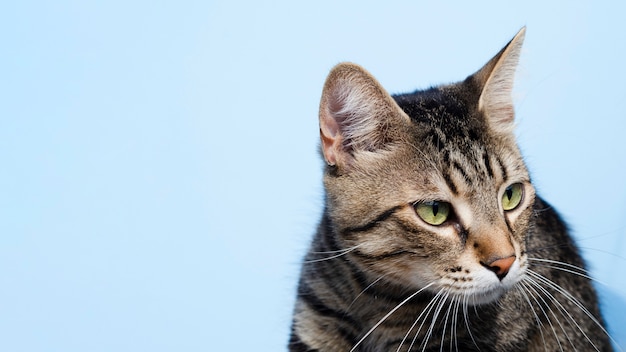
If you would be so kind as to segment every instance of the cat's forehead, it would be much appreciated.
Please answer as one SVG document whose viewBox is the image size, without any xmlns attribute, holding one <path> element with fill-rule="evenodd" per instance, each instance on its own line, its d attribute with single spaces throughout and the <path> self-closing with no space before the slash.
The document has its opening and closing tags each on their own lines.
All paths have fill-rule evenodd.
<svg viewBox="0 0 626 352">
<path fill-rule="evenodd" d="M 417 91 L 413 93 L 395 96 L 394 97 L 399 106 L 410 118 L 412 125 L 410 136 L 411 144 L 426 152 L 431 160 L 447 166 L 454 162 L 463 164 L 474 163 L 476 159 L 482 159 L 484 155 L 492 153 L 494 141 L 490 136 L 490 131 L 472 99 L 459 93 L 452 87 L 441 88 L 436 87 L 423 91 Z"/>
<path fill-rule="evenodd" d="M 481 139 L 480 137 L 488 132 L 484 122 L 477 110 L 476 97 L 467 89 L 462 89 L 456 85 L 435 87 L 426 90 L 422 90 L 407 94 L 396 95 L 393 97 L 398 105 L 410 118 L 420 132 L 426 135 L 436 133 L 439 139 L 468 139 L 474 141 Z"/>
<path fill-rule="evenodd" d="M 510 179 L 526 180 L 528 176 L 515 142 L 512 138 L 504 137 L 490 131 L 482 112 L 478 111 L 476 95 L 466 88 L 459 85 L 436 87 L 421 91 L 393 96 L 399 106 L 410 118 L 412 125 L 410 136 L 410 147 L 404 152 L 420 167 L 411 169 L 416 173 L 439 181 L 436 188 L 450 190 L 456 194 L 473 194 L 486 187 L 490 189 Z"/>
</svg>

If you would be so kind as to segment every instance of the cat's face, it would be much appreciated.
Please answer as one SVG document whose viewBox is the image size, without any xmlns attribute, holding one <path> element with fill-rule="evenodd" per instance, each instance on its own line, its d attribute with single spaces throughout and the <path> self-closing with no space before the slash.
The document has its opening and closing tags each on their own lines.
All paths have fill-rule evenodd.
<svg viewBox="0 0 626 352">
<path fill-rule="evenodd" d="M 343 247 L 352 249 L 348 254 L 352 261 L 375 279 L 381 277 L 405 287 L 426 288 L 435 294 L 441 292 L 474 304 L 492 302 L 522 279 L 527 265 L 525 246 L 535 193 L 512 133 L 513 111 L 510 95 L 513 68 L 516 64 L 523 32 L 480 71 L 463 82 L 392 98 L 366 71 L 356 65 L 343 64 L 336 67 L 327 80 L 320 109 L 320 120 L 323 156 L 329 165 L 325 176 L 328 210 Z"/>
</svg>

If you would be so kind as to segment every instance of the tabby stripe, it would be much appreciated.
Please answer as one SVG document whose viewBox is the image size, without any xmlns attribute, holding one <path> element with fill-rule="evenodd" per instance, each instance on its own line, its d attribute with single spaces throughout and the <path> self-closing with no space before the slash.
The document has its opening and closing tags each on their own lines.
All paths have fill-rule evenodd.
<svg viewBox="0 0 626 352">
<path fill-rule="evenodd" d="M 307 254 L 307 258 L 314 261 L 319 259 L 319 255 L 326 253 L 338 253 L 343 250 L 337 242 L 333 231 L 333 227 L 328 215 L 324 213 L 318 230 L 318 234 L 315 238 L 313 244 L 314 246 L 312 251 Z"/>
<path fill-rule="evenodd" d="M 444 179 L 450 190 L 454 195 L 458 195 L 458 190 L 456 186 L 450 176 L 449 173 L 444 173 Z"/>
<path fill-rule="evenodd" d="M 349 342 L 350 345 L 353 345 L 357 340 L 357 336 L 351 332 L 347 330 L 341 326 L 337 327 L 337 332 L 342 336 L 344 340 Z M 360 324 L 359 327 L 360 329 Z"/>
<path fill-rule="evenodd" d="M 369 254 L 364 253 L 359 250 L 352 251 L 355 255 L 365 259 L 377 261 L 386 259 L 396 257 L 403 255 L 409 254 L 409 252 L 403 250 L 399 250 L 394 252 L 387 253 L 375 255 Z"/>
<path fill-rule="evenodd" d="M 325 212 L 322 219 L 321 226 L 323 230 L 321 237 L 322 240 L 316 242 L 324 245 L 317 248 L 321 253 L 325 251 L 339 253 L 344 249 L 337 243 L 337 239 L 330 220 Z M 338 260 L 345 265 L 361 290 L 368 286 L 369 282 L 366 278 L 365 274 L 344 255 L 340 255 L 332 261 L 322 262 L 318 265 L 329 265 L 334 267 L 329 272 L 337 272 L 336 264 Z"/>
<path fill-rule="evenodd" d="M 362 270 L 361 270 L 353 263 L 347 258 L 344 256 L 342 256 L 343 262 L 348 268 L 361 291 L 366 288 L 370 284 Z"/>
<path fill-rule="evenodd" d="M 439 129 L 434 129 L 434 134 L 430 140 L 433 146 L 435 146 L 438 150 L 440 152 L 446 148 L 444 143 L 445 139 L 445 134 Z"/>
<path fill-rule="evenodd" d="M 408 344 L 408 343 L 405 338 L 397 338 L 399 339 L 392 340 L 387 342 L 385 350 L 387 351 L 391 351 L 402 343 Z"/>
<path fill-rule="evenodd" d="M 503 180 L 506 181 L 508 177 L 505 166 L 504 165 L 502 161 L 499 157 L 496 157 L 496 160 L 500 168 Z"/>
<path fill-rule="evenodd" d="M 290 352 L 318 352 L 318 350 L 317 349 L 313 349 L 308 346 L 300 340 L 299 336 L 296 335 L 294 331 L 292 331 L 292 332 L 288 347 Z"/>
<path fill-rule="evenodd" d="M 324 233 L 323 238 L 326 245 L 323 249 L 330 252 L 337 252 L 341 250 L 344 248 L 340 248 L 339 244 L 337 243 L 335 235 L 332 231 L 332 227 L 329 220 L 328 220 L 328 224 L 327 229 Z"/>
<path fill-rule="evenodd" d="M 404 232 L 407 232 L 413 234 L 418 234 L 422 232 L 419 228 L 410 226 L 410 225 L 399 219 L 396 219 L 395 224 L 399 226 Z M 423 247 L 421 246 L 417 246 L 421 248 Z"/>
<path fill-rule="evenodd" d="M 444 150 L 443 159 L 445 165 L 449 164 L 450 157 L 449 152 L 448 150 Z"/>
<path fill-rule="evenodd" d="M 299 336 L 292 332 L 289 344 L 289 352 L 319 352 L 319 350 L 310 347 L 300 340 Z M 342 338 L 350 344 L 354 344 L 356 340 L 356 335 L 353 334 L 340 326 L 336 330 Z"/>
<path fill-rule="evenodd" d="M 318 267 L 319 270 L 323 270 L 326 275 L 330 278 L 332 274 L 332 281 L 342 283 L 333 286 L 332 289 L 337 297 L 345 297 L 354 294 L 354 292 L 360 292 L 368 286 L 369 284 L 364 272 L 357 267 L 347 256 L 343 255 L 332 261 L 326 261 L 319 264 L 323 267 Z"/>
<path fill-rule="evenodd" d="M 299 285 L 298 294 L 299 298 L 303 300 L 307 305 L 307 306 L 315 311 L 319 314 L 323 316 L 330 317 L 336 319 L 340 321 L 344 321 L 355 327 L 361 326 L 357 322 L 352 319 L 346 314 L 342 312 L 335 310 L 329 307 L 325 304 L 318 298 L 310 287 L 306 283 L 302 283 Z"/>
<path fill-rule="evenodd" d="M 340 231 L 343 233 L 349 233 L 362 232 L 370 230 L 375 227 L 380 223 L 384 221 L 392 215 L 399 209 L 403 206 L 396 206 L 387 210 L 378 216 L 372 221 L 362 226 L 352 227 L 347 228 Z"/>
<path fill-rule="evenodd" d="M 483 151 L 483 158 L 486 169 L 488 174 L 490 178 L 492 178 L 494 177 L 492 168 L 490 163 L 490 159 L 487 153 L 487 151 Z"/>
<path fill-rule="evenodd" d="M 344 262 L 351 270 L 354 279 L 360 287 L 359 292 L 365 295 L 377 297 L 377 299 L 383 299 L 390 302 L 404 300 L 403 296 L 394 295 L 389 288 L 390 283 L 383 281 L 384 282 L 379 282 L 375 285 L 371 285 L 372 282 L 367 279 L 363 271 L 358 268 L 354 263 L 344 257 L 341 258 L 344 258 Z"/>
<path fill-rule="evenodd" d="M 306 284 L 301 283 L 298 296 L 306 305 L 317 313 L 317 314 L 337 320 L 337 325 L 336 332 L 346 341 L 353 344 L 356 340 L 356 334 L 348 330 L 342 326 L 346 325 L 358 331 L 358 330 L 362 329 L 362 325 L 345 313 L 330 308 L 321 301 Z"/>
<path fill-rule="evenodd" d="M 462 176 L 468 185 L 472 184 L 469 177 L 461 165 L 456 161 L 455 160 L 452 164 L 452 167 L 458 171 Z"/>
</svg>

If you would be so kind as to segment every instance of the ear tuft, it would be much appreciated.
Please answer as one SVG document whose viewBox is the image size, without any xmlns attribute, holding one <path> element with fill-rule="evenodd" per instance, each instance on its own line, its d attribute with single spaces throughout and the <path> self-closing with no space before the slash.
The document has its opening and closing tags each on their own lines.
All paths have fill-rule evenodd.
<svg viewBox="0 0 626 352">
<path fill-rule="evenodd" d="M 408 118 L 397 105 L 393 99 L 371 75 L 364 69 L 357 65 L 349 63 L 342 63 L 332 69 L 326 81 L 322 95 L 319 114 L 320 122 L 320 131 L 324 158 L 329 165 L 348 165 L 352 155 L 359 151 L 375 151 L 383 147 L 389 140 L 388 130 L 390 125 L 402 118 Z"/>
<path fill-rule="evenodd" d="M 494 131 L 502 133 L 512 133 L 514 126 L 514 109 L 512 97 L 512 92 L 514 81 L 515 72 L 518 65 L 521 50 L 525 35 L 525 27 L 523 27 L 510 42 L 475 75 L 481 83 L 482 89 L 478 104 L 479 111 L 483 112 L 487 120 L 489 125 Z"/>
</svg>

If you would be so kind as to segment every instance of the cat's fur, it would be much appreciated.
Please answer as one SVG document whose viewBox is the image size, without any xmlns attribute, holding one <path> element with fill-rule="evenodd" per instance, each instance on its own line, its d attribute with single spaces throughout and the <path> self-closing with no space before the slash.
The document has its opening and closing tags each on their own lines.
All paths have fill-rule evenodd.
<svg viewBox="0 0 626 352">
<path fill-rule="evenodd" d="M 326 166 L 324 180 L 326 199 L 322 219 L 302 267 L 289 347 L 290 351 L 595 351 L 612 350 L 598 307 L 596 294 L 584 269 L 584 264 L 559 215 L 536 194 L 513 135 L 514 114 L 511 90 L 525 31 L 524 29 L 479 71 L 461 82 L 391 97 L 367 71 L 349 62 L 336 66 L 329 75 L 323 91 L 320 108 L 321 147 Z M 432 225 L 416 214 L 416 206 L 434 201 L 450 203 L 451 212 L 444 224 Z M 512 184 L 519 184 L 524 196 L 516 208 L 504 211 L 503 196 Z"/>
</svg>

